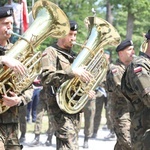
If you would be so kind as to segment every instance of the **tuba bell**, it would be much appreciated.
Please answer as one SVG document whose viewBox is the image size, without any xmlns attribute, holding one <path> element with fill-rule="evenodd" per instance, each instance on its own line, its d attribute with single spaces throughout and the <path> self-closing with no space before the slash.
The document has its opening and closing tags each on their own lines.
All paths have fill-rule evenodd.
<svg viewBox="0 0 150 150">
<path fill-rule="evenodd" d="M 143 40 L 145 41 L 141 44 L 140 49 L 140 51 L 145 53 L 147 49 L 148 45 L 148 44 L 147 40 Z"/>
<path fill-rule="evenodd" d="M 89 32 L 86 42 L 81 51 L 77 57 L 74 61 L 72 65 L 72 69 L 76 69 L 78 67 L 82 66 L 86 66 L 86 70 L 90 72 L 93 76 L 92 80 L 88 83 L 83 82 L 79 77 L 74 77 L 73 79 L 69 80 L 68 80 L 61 85 L 56 94 L 56 96 L 57 102 L 61 110 L 70 114 L 74 114 L 78 112 L 83 109 L 83 108 L 87 102 L 88 97 L 87 93 L 91 90 L 95 90 L 97 86 L 101 83 L 106 75 L 107 69 L 108 69 L 108 65 L 105 57 L 103 47 L 107 45 L 111 45 L 116 46 L 119 44 L 121 39 L 120 36 L 114 27 L 106 21 L 100 18 L 96 17 L 88 17 L 84 20 L 88 28 Z"/>
<path fill-rule="evenodd" d="M 20 94 L 29 87 L 40 72 L 41 67 L 40 66 L 40 60 L 42 56 L 40 52 L 34 52 L 34 50 L 41 42 L 45 40 L 48 36 L 56 38 L 60 38 L 68 34 L 70 30 L 69 20 L 68 19 L 65 14 L 58 6 L 51 2 L 47 0 L 38 0 L 34 5 L 32 9 L 32 13 L 34 20 L 34 21 L 31 25 L 22 36 L 19 36 L 19 39 L 13 46 L 6 54 L 6 56 L 12 57 L 19 60 L 20 61 L 25 65 L 27 69 L 27 73 L 25 76 L 21 76 L 12 71 L 10 68 L 5 68 L 7 69 L 0 70 L 0 95 L 9 94 L 9 91 L 13 91 L 19 95 Z M 0 114 L 3 113 L 9 109 L 9 107 L 4 105 L 2 99 L 0 99 Z M 11 31 L 7 32 L 17 35 Z"/>
</svg>

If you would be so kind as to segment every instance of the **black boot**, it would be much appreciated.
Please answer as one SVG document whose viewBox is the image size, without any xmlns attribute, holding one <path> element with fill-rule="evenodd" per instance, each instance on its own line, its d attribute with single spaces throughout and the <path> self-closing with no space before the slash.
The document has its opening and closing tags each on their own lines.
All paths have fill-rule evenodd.
<svg viewBox="0 0 150 150">
<path fill-rule="evenodd" d="M 92 133 L 94 134 L 90 137 L 92 138 L 96 138 L 97 137 L 97 133 Z"/>
<path fill-rule="evenodd" d="M 21 143 L 25 142 L 26 138 L 25 140 L 25 134 L 21 133 L 20 140 L 19 138 L 20 143 Z"/>
<path fill-rule="evenodd" d="M 48 134 L 48 137 L 46 142 L 45 143 L 46 146 L 51 146 L 52 144 L 52 138 L 53 134 Z"/>
<path fill-rule="evenodd" d="M 85 137 L 84 139 L 84 143 L 83 148 L 88 148 L 88 137 Z"/>
<path fill-rule="evenodd" d="M 110 132 L 106 137 L 103 138 L 106 140 L 110 140 L 115 138 L 115 133 L 114 132 Z"/>
<path fill-rule="evenodd" d="M 40 140 L 40 134 L 35 134 L 35 138 L 34 139 L 30 144 L 30 146 L 38 146 L 40 143 L 39 138 Z"/>
</svg>

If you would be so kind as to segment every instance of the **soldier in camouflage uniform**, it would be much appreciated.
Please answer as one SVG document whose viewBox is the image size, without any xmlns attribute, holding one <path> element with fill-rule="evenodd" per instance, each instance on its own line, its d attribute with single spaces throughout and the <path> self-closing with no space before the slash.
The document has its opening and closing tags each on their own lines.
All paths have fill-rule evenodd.
<svg viewBox="0 0 150 150">
<path fill-rule="evenodd" d="M 88 141 L 90 137 L 91 137 L 93 133 L 94 119 L 95 110 L 96 106 L 95 104 L 96 102 L 96 98 L 92 98 L 94 99 L 89 100 L 83 109 L 84 115 L 84 139 L 83 148 L 88 148 Z"/>
<path fill-rule="evenodd" d="M 116 62 L 110 69 L 110 70 L 107 75 L 106 82 L 107 80 L 107 89 L 109 93 L 109 99 L 111 102 L 111 114 L 113 121 L 114 126 L 114 130 L 116 134 L 117 138 L 117 142 L 114 149 L 117 150 L 131 150 L 131 146 L 130 129 L 130 115 L 127 101 L 125 97 L 123 95 L 121 91 L 121 79 L 127 65 L 132 61 L 134 53 L 134 48 L 131 40 L 125 40 L 121 42 L 121 43 L 116 49 L 116 50 L 118 54 L 119 58 Z"/>
<path fill-rule="evenodd" d="M 106 105 L 107 95 L 105 89 L 105 85 L 106 77 L 100 82 L 102 82 L 96 89 L 96 97 L 93 99 L 87 102 L 87 103 L 83 110 L 84 114 L 84 135 L 85 135 L 84 139 L 83 148 L 88 148 L 88 141 L 90 137 L 92 138 L 96 138 L 97 136 L 97 132 L 98 132 L 101 121 L 101 116 L 104 104 L 105 105 Z M 109 64 L 110 60 L 110 53 L 107 52 L 109 51 L 105 51 L 104 53 Z"/>
<path fill-rule="evenodd" d="M 35 135 L 34 140 L 28 145 L 32 147 L 33 146 L 39 146 L 40 144 L 40 136 L 42 128 L 42 120 L 45 113 L 46 111 L 49 117 L 50 113 L 49 108 L 49 103 L 48 103 L 46 95 L 43 94 L 45 93 L 43 88 L 40 92 L 39 97 L 40 97 L 39 99 L 39 103 L 37 107 L 37 117 L 34 127 L 34 131 Z M 51 118 L 48 118 L 48 126 L 47 135 L 48 135 L 47 139 L 45 143 L 46 146 L 51 146 L 52 144 L 52 137 L 54 133 L 54 131 L 50 120 L 49 119 Z"/>
<path fill-rule="evenodd" d="M 109 95 L 107 92 L 107 101 L 105 109 L 106 111 L 106 124 L 107 126 L 106 130 L 108 128 L 110 132 L 109 131 L 108 136 L 107 134 L 104 138 L 104 140 L 110 140 L 115 138 L 115 135 L 113 121 L 111 115 L 111 101 L 109 97 Z"/>
<path fill-rule="evenodd" d="M 19 120 L 20 134 L 21 132 L 19 140 L 22 145 L 24 141 L 25 142 L 26 139 L 25 136 L 27 130 L 26 115 L 26 108 L 27 110 L 26 106 L 28 105 L 23 105 L 25 106 L 19 107 Z"/>
<path fill-rule="evenodd" d="M 140 56 L 135 57 L 131 64 L 129 65 L 124 74 L 122 80 L 122 84 L 121 88 L 124 94 L 127 98 L 129 100 L 131 115 L 131 136 L 132 142 L 131 140 L 132 146 L 132 150 L 149 150 L 150 148 L 150 29 L 146 36 L 148 44 L 148 45 L 147 49 L 145 53 L 141 52 L 140 51 Z"/>
<path fill-rule="evenodd" d="M 104 137 L 104 140 L 114 139 L 115 137 L 114 129 L 113 124 L 113 122 L 111 116 L 111 110 L 110 112 L 111 106 L 111 101 L 109 100 L 109 96 L 106 86 L 106 78 L 104 84 L 105 86 L 104 87 L 106 92 L 105 103 L 105 109 L 106 113 L 105 111 L 106 120 L 106 124 L 104 127 L 102 127 L 102 130 L 103 128 L 104 130 L 106 125 L 106 128 L 107 130 L 108 128 L 110 132 L 109 132 L 107 136 Z M 105 51 L 104 53 L 108 63 L 108 71 L 106 72 L 109 72 L 109 68 L 110 70 L 112 63 L 113 65 L 112 59 L 112 55 L 111 50 L 105 50 Z"/>
<path fill-rule="evenodd" d="M 20 150 L 23 148 L 22 147 L 19 142 L 18 135 L 18 125 L 19 121 L 18 118 L 19 118 L 18 114 L 18 110 L 19 106 L 26 104 L 28 101 L 29 100 L 27 94 L 28 96 L 28 91 L 25 91 L 25 94 L 18 96 L 13 92 L 9 92 L 11 96 L 4 95 L 0 95 L 2 96 L 3 104 L 11 108 L 9 108 L 9 109 L 4 112 L 0 114 L 0 150 Z M 8 49 L 11 48 L 12 44 L 7 40 L 12 36 L 9 34 L 7 34 L 7 30 L 11 29 L 12 30 L 13 19 L 12 16 L 13 11 L 12 8 L 8 7 L 0 7 L 0 47 L 1 47 L 0 51 L 0 55 L 5 55 L 5 51 L 2 50 L 6 48 Z M 2 69 L 4 64 L 11 68 L 16 72 L 18 72 L 22 74 L 25 74 L 25 68 L 18 60 L 11 58 L 6 57 L 8 56 L 1 56 L 0 59 L 0 65 Z"/>
<path fill-rule="evenodd" d="M 96 138 L 97 134 L 101 121 L 101 117 L 104 101 L 105 103 L 106 98 L 98 89 L 97 87 L 96 91 L 96 95 L 95 98 L 92 99 L 88 101 L 83 110 L 84 114 L 84 136 L 85 134 L 83 148 L 88 148 L 88 141 L 90 137 L 92 138 Z"/>
<path fill-rule="evenodd" d="M 79 149 L 78 142 L 78 134 L 80 127 L 80 113 L 70 114 L 67 113 L 62 111 L 59 107 L 56 100 L 56 92 L 60 85 L 68 79 L 70 79 L 76 76 L 80 77 L 80 79 L 86 82 L 89 82 L 91 78 L 91 74 L 82 67 L 77 68 L 73 70 L 71 68 L 71 64 L 74 60 L 74 56 L 71 50 L 72 46 L 73 46 L 72 42 L 76 40 L 77 30 L 77 23 L 74 21 L 70 21 L 70 31 L 68 35 L 63 38 L 58 39 L 57 43 L 56 43 L 52 46 L 48 47 L 44 52 L 45 56 L 43 56 L 42 61 L 42 71 L 41 76 L 43 88 L 44 92 L 45 91 L 44 95 L 46 95 L 50 114 L 49 113 L 50 120 L 52 123 L 54 131 L 55 129 L 56 143 L 56 149 L 59 150 L 77 150 Z M 89 92 L 89 96 L 92 97 L 94 94 L 94 92 Z"/>
<path fill-rule="evenodd" d="M 19 107 L 19 119 L 20 133 L 21 133 L 20 136 L 19 140 L 22 145 L 24 143 L 26 139 L 25 135 L 27 130 L 27 123 L 26 119 L 27 109 L 27 105 L 23 105 L 25 106 Z M 28 95 L 32 96 L 30 98 L 31 100 L 33 93 L 33 88 L 30 88 L 30 90 L 28 90 L 28 93 L 31 93 Z"/>
</svg>

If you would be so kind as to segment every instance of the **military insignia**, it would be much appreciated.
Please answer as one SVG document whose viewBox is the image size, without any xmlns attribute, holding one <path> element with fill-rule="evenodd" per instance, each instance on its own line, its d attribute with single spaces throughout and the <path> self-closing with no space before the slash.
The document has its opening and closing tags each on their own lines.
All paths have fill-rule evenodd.
<svg viewBox="0 0 150 150">
<path fill-rule="evenodd" d="M 130 41 L 131 45 L 133 45 L 133 41 L 131 39 Z"/>
<path fill-rule="evenodd" d="M 139 66 L 139 67 L 134 68 L 134 73 L 141 72 L 142 71 L 142 67 Z"/>
<path fill-rule="evenodd" d="M 42 54 L 42 58 L 43 57 L 47 55 L 47 52 L 43 52 Z"/>
<path fill-rule="evenodd" d="M 76 26 L 75 24 L 74 29 L 77 30 L 77 25 Z"/>
<path fill-rule="evenodd" d="M 116 73 L 117 71 L 116 67 L 115 69 L 112 69 L 112 73 Z"/>
<path fill-rule="evenodd" d="M 10 15 L 11 13 L 11 11 L 9 9 L 7 12 L 7 15 Z"/>
</svg>

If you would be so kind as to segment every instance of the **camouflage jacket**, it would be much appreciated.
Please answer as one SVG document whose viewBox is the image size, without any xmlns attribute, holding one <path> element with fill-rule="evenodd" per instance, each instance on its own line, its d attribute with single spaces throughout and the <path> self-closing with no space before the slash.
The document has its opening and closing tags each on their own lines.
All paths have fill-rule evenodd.
<svg viewBox="0 0 150 150">
<path fill-rule="evenodd" d="M 11 42 L 10 44 L 8 40 L 8 44 L 7 47 L 4 47 L 0 46 L 0 69 L 4 68 L 3 67 L 2 60 L 2 55 L 5 55 L 6 51 L 7 53 L 6 49 L 10 49 L 13 44 Z"/>
<path fill-rule="evenodd" d="M 135 58 L 132 62 L 127 68 L 123 76 L 122 80 L 122 84 L 121 88 L 125 96 L 126 96 L 130 103 L 131 121 L 131 134 L 133 149 L 140 150 L 142 149 L 145 150 L 149 149 L 150 145 L 149 144 L 149 139 L 150 119 L 150 57 L 143 53 L 142 52 L 140 56 Z"/>
<path fill-rule="evenodd" d="M 142 52 L 140 56 L 135 58 L 132 62 L 127 68 L 123 76 L 122 80 L 122 84 L 121 88 L 124 94 L 127 98 L 129 101 L 131 105 L 130 110 L 131 108 L 131 115 L 133 132 L 134 138 L 137 139 L 135 136 L 143 136 L 146 131 L 146 130 L 150 128 L 150 57 L 143 53 Z"/>
<path fill-rule="evenodd" d="M 115 64 L 110 66 L 110 70 L 108 71 L 106 79 L 107 83 L 106 82 L 107 86 L 107 90 L 109 95 L 109 100 L 111 101 L 111 105 L 112 113 L 115 118 L 115 119 L 119 119 L 121 118 L 123 119 L 129 116 L 128 104 L 125 97 L 123 95 L 121 89 L 121 79 L 123 74 L 125 70 L 125 65 L 118 59 Z M 127 112 L 127 116 L 126 114 Z"/>
<path fill-rule="evenodd" d="M 20 94 L 20 95 L 22 102 L 20 105 L 20 106 L 17 105 L 9 108 L 8 110 L 1 114 L 0 115 L 0 123 L 17 123 L 19 122 L 19 118 L 18 114 L 19 116 L 18 110 L 19 112 L 19 106 L 20 107 L 27 104 L 31 99 L 32 92 L 31 94 L 30 90 L 26 90 L 24 93 Z M 9 43 L 7 46 L 8 49 L 10 49 L 13 44 Z"/>
<path fill-rule="evenodd" d="M 72 74 L 71 63 L 72 63 L 74 58 L 70 53 L 70 52 L 64 49 L 59 48 L 55 43 L 54 45 L 47 48 L 45 50 L 43 53 L 44 55 L 41 62 L 42 62 L 42 69 L 41 78 L 41 82 L 43 86 L 43 89 L 41 93 L 44 94 L 43 97 L 47 97 L 46 100 L 46 102 L 50 108 L 54 108 L 56 113 L 56 110 L 59 110 L 59 108 L 56 101 L 56 92 L 57 90 L 63 82 L 74 77 L 73 72 Z"/>
</svg>

